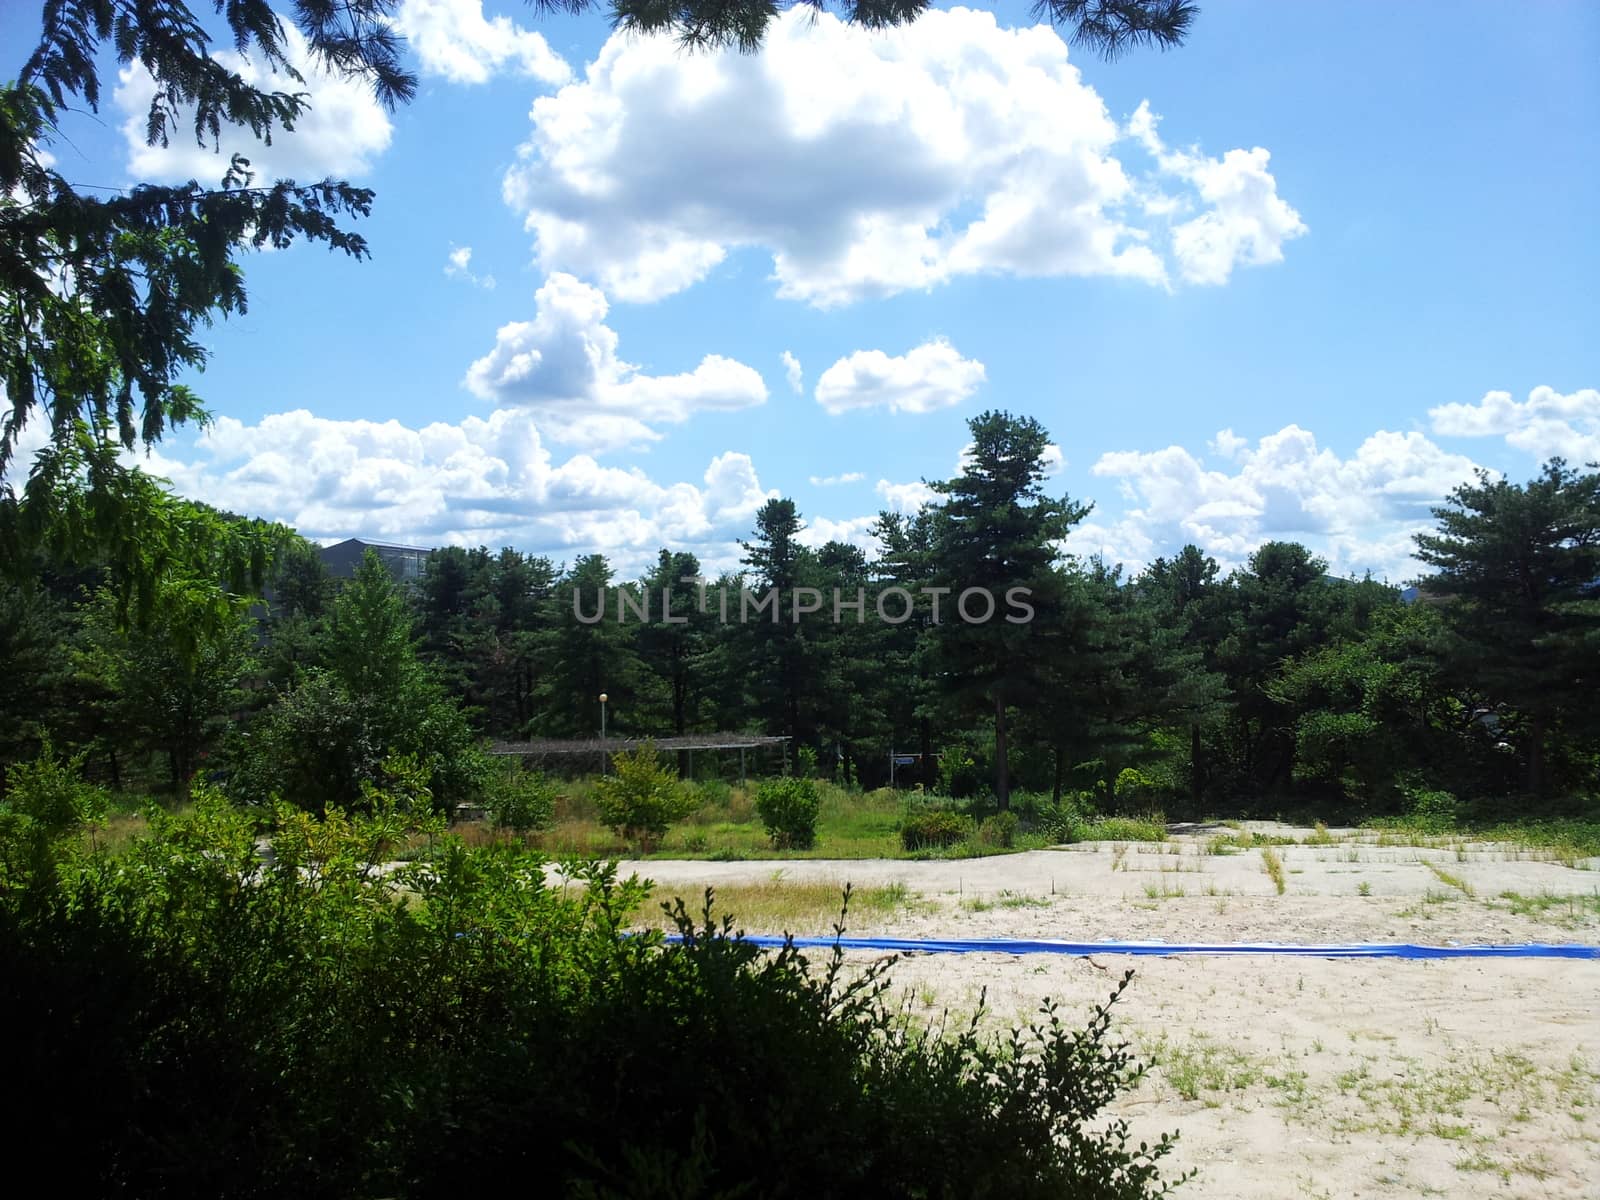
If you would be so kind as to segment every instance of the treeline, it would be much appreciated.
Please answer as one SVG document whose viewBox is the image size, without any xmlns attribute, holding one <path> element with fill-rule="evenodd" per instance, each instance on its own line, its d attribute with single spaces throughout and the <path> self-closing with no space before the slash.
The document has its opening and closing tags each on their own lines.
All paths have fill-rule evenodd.
<svg viewBox="0 0 1600 1200">
<path fill-rule="evenodd" d="M 875 527 L 881 558 L 837 541 L 810 547 L 794 502 L 772 499 L 759 512 L 738 571 L 707 579 L 694 555 L 666 550 L 640 579 L 620 579 L 599 554 L 563 566 L 510 549 L 437 550 L 419 583 L 401 588 L 371 559 L 349 584 L 329 580 L 313 545 L 293 539 L 278 554 L 266 605 L 236 605 L 232 619 L 195 625 L 181 595 L 157 596 L 148 620 L 130 622 L 94 572 L 52 573 L 7 588 L 3 658 L 6 757 L 26 757 L 47 734 L 117 782 L 131 763 L 157 761 L 179 789 L 198 769 L 217 770 L 244 799 L 291 794 L 311 805 L 354 802 L 393 758 L 414 759 L 440 802 L 469 798 L 483 776 L 479 739 L 595 735 L 604 692 L 614 734 L 656 736 L 722 729 L 780 734 L 823 774 L 871 788 L 889 781 L 891 752 L 922 756 L 896 777 L 959 796 L 991 792 L 1002 807 L 1013 790 L 1084 793 L 1105 811 L 1160 802 L 1169 812 L 1242 811 L 1295 798 L 1377 814 L 1443 795 L 1496 806 L 1593 796 L 1600 773 L 1600 720 L 1593 702 L 1600 665 L 1600 477 L 1554 461 L 1526 485 L 1484 478 L 1456 490 L 1416 552 L 1433 570 L 1411 604 L 1389 584 L 1331 577 L 1324 562 L 1298 543 L 1267 542 L 1229 575 L 1192 544 L 1130 577 L 1105 563 L 1062 555 L 1061 541 L 1090 508 L 1046 493 L 1045 430 L 1031 419 L 989 412 L 971 421 L 972 448 L 959 477 L 934 484 L 935 500 L 914 515 L 883 513 Z"/>
</svg>

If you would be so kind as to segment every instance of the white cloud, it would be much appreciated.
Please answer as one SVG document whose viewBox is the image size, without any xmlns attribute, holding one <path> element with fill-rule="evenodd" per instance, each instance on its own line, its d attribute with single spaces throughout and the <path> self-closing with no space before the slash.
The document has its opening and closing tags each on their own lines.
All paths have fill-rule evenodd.
<svg viewBox="0 0 1600 1200">
<path fill-rule="evenodd" d="M 1047 26 L 1006 30 L 987 12 L 935 10 L 900 29 L 875 33 L 797 5 L 772 23 L 761 53 L 683 53 L 672 39 L 612 35 L 581 80 L 532 103 L 532 133 L 503 182 L 504 199 L 525 218 L 543 267 L 591 276 L 619 300 L 652 300 L 691 286 L 741 246 L 769 250 L 779 295 L 823 307 L 935 285 L 963 275 L 1119 276 L 1166 286 L 1170 254 L 1186 279 L 1219 283 L 1237 262 L 1269 262 L 1303 226 L 1277 195 L 1264 149 L 1230 151 L 1218 160 L 1187 151 L 1158 157 L 1152 179 L 1133 178 L 1115 151 L 1151 140 L 1119 125 L 1069 60 L 1066 44 Z"/>
<path fill-rule="evenodd" d="M 550 85 L 566 84 L 572 77 L 571 69 L 538 32 L 526 30 L 504 15 L 485 19 L 481 0 L 405 0 L 394 19 L 395 28 L 407 38 L 419 58 L 423 71 L 462 84 L 482 84 L 505 69 Z"/>
<path fill-rule="evenodd" d="M 817 549 L 831 541 L 857 546 L 871 559 L 882 553 L 881 546 L 871 531 L 877 520 L 876 515 L 841 519 L 819 517 L 809 518 L 797 539 L 804 545 Z"/>
<path fill-rule="evenodd" d="M 784 350 L 781 354 L 781 361 L 784 367 L 787 382 L 792 391 L 798 394 L 803 394 L 803 368 L 797 357 L 788 350 Z"/>
<path fill-rule="evenodd" d="M 496 281 L 493 275 L 480 276 L 473 272 L 470 265 L 473 251 L 470 246 L 454 247 L 448 256 L 444 272 L 447 277 L 460 278 L 487 290 L 493 290 L 496 286 Z"/>
<path fill-rule="evenodd" d="M 853 409 L 878 407 L 893 412 L 926 413 L 960 404 L 986 379 L 983 363 L 962 357 L 946 340 L 936 339 L 916 347 L 903 356 L 890 356 L 878 350 L 862 350 L 840 359 L 821 374 L 816 387 L 816 399 L 830 413 L 837 414 Z"/>
<path fill-rule="evenodd" d="M 540 428 L 553 439 L 596 451 L 641 445 L 660 438 L 656 425 L 681 423 L 698 411 L 740 409 L 764 403 L 769 393 L 760 374 L 745 364 L 712 353 L 689 373 L 654 377 L 617 358 L 617 334 L 603 322 L 609 308 L 602 292 L 568 275 L 555 274 L 537 291 L 534 320 L 509 323 L 498 330 L 494 349 L 471 365 L 463 381 L 474 394 L 499 405 L 521 407 L 539 416 Z"/>
<path fill-rule="evenodd" d="M 248 158 L 258 181 L 286 178 L 308 183 L 330 176 L 349 179 L 364 174 L 391 143 L 392 123 L 366 83 L 312 65 L 306 40 L 290 20 L 283 21 L 287 58 L 306 80 L 301 84 L 226 49 L 215 52 L 217 61 L 237 71 L 245 81 L 267 89 L 309 93 L 310 108 L 291 131 L 275 130 L 270 148 L 245 128 L 225 126 L 217 149 L 196 143 L 191 115 L 184 109 L 169 129 L 170 146 L 146 145 L 146 122 L 156 83 L 141 63 L 122 68 L 112 101 L 123 115 L 122 130 L 127 146 L 129 171 L 139 180 L 178 182 L 194 179 L 210 184 L 222 180 L 234 152 Z"/>
<path fill-rule="evenodd" d="M 658 483 L 639 470 L 608 467 L 581 453 L 557 464 L 527 411 L 501 409 L 486 416 L 413 428 L 396 421 L 332 420 L 301 410 L 271 415 L 252 425 L 225 417 L 184 447 L 170 443 L 140 461 L 147 469 L 171 479 L 181 493 L 222 507 L 288 522 L 309 537 L 326 540 L 361 535 L 426 545 L 515 545 L 559 558 L 596 550 L 607 554 L 626 572 L 646 566 L 660 546 L 695 551 L 714 568 L 737 562 L 737 538 L 748 536 L 756 509 L 775 493 L 762 488 L 751 460 L 745 453 L 722 453 L 711 462 L 699 483 Z"/>
<path fill-rule="evenodd" d="M 1418 573 L 1409 534 L 1433 525 L 1429 508 L 1442 502 L 1455 486 L 1472 478 L 1474 461 L 1443 450 L 1420 433 L 1375 432 L 1346 459 L 1318 445 L 1312 432 L 1292 424 L 1250 446 L 1245 438 L 1218 437 L 1230 451 L 1231 470 L 1209 468 L 1188 450 L 1176 445 L 1152 452 L 1115 452 L 1102 455 L 1091 470 L 1096 477 L 1116 481 L 1127 508 L 1120 518 L 1106 518 L 1109 497 L 1102 497 L 1095 514 L 1068 537 L 1068 549 L 1138 565 L 1192 541 L 1227 566 L 1240 565 L 1264 540 L 1298 540 L 1327 557 L 1336 573 L 1374 571 L 1398 580 Z"/>
<path fill-rule="evenodd" d="M 825 477 L 813 475 L 809 477 L 809 481 L 813 486 L 826 487 L 844 485 L 862 481 L 866 477 L 860 472 L 851 472 Z"/>
<path fill-rule="evenodd" d="M 905 514 L 913 513 L 930 503 L 936 498 L 936 494 L 929 485 L 921 481 L 895 483 L 881 478 L 877 483 L 875 490 L 884 499 L 889 510 Z"/>
<path fill-rule="evenodd" d="M 1534 387 L 1526 401 L 1518 402 L 1506 391 L 1488 391 L 1477 404 L 1451 403 L 1428 410 L 1433 433 L 1443 436 L 1466 437 L 1502 436 L 1509 445 L 1542 459 L 1559 456 L 1578 464 L 1600 460 L 1600 389 L 1581 389 L 1565 395 L 1547 386 Z"/>
<path fill-rule="evenodd" d="M 1048 478 L 1061 474 L 1068 464 L 1061 447 L 1057 444 L 1051 443 L 1046 445 L 1041 456 L 1041 461 L 1044 475 Z"/>
<path fill-rule="evenodd" d="M 1269 170 L 1270 153 L 1261 147 L 1230 150 L 1220 159 L 1203 156 L 1198 150 L 1176 151 L 1167 149 L 1155 130 L 1160 118 L 1152 113 L 1147 102 L 1142 102 L 1129 123 L 1129 130 L 1156 159 L 1163 172 L 1190 183 L 1204 208 L 1196 216 L 1173 224 L 1172 247 L 1184 281 L 1199 284 L 1225 284 L 1236 265 L 1262 265 L 1282 261 L 1284 243 L 1307 232 L 1298 213 L 1278 196 L 1276 182 Z M 1152 203 L 1167 215 L 1177 217 L 1194 206 L 1157 195 Z"/>
</svg>

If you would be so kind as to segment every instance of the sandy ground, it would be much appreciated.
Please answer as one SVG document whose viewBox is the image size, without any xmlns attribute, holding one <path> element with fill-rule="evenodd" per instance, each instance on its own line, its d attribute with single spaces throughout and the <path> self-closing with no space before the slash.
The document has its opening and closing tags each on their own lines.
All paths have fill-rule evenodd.
<svg viewBox="0 0 1600 1200">
<path fill-rule="evenodd" d="M 893 969 L 894 988 L 915 1013 L 969 1015 L 984 993 L 995 1020 L 1026 1020 L 1048 996 L 1079 1014 L 1103 999 L 1126 968 L 1137 970 L 1114 1027 L 1154 1064 L 1146 1079 L 1118 1103 L 1140 1139 L 1179 1130 L 1173 1169 L 1200 1173 L 1177 1194 L 1193 1197 L 1600 1197 L 1600 960 L 1345 960 L 1269 957 L 1140 957 L 1105 953 L 1086 958 L 990 954 L 905 956 Z M 773 879 L 906 885 L 913 901 L 897 914 L 852 920 L 852 932 L 902 935 L 1238 942 L 1600 942 L 1600 917 L 1593 902 L 1518 914 L 1502 894 L 1588 897 L 1600 892 L 1600 862 L 1560 865 L 1502 846 L 1381 847 L 1341 830 L 1335 845 L 1279 847 L 1286 891 L 1280 896 L 1258 850 L 1220 856 L 1202 853 L 1209 830 L 1197 830 L 1166 847 L 1094 845 L 960 862 L 661 862 L 623 865 L 663 884 L 732 884 Z"/>
</svg>

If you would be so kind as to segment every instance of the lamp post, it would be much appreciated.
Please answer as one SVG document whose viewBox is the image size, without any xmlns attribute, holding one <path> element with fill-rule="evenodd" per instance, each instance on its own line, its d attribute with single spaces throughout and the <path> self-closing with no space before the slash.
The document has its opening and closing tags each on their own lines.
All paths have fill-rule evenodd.
<svg viewBox="0 0 1600 1200">
<path fill-rule="evenodd" d="M 602 774 L 608 774 L 608 764 L 606 752 L 607 707 L 608 695 L 603 692 L 598 697 L 601 709 Z"/>
</svg>

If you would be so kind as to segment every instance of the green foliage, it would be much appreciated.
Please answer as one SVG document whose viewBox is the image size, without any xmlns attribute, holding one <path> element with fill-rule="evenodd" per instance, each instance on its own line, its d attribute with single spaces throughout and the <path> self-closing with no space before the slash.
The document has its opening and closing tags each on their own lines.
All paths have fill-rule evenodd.
<svg viewBox="0 0 1600 1200">
<path fill-rule="evenodd" d="M 918 808 L 907 812 L 900 823 L 899 834 L 903 848 L 909 851 L 936 848 L 946 848 L 963 841 L 973 834 L 973 821 L 965 814 L 942 808 Z"/>
<path fill-rule="evenodd" d="M 991 847 L 1008 849 L 1013 847 L 1020 819 L 1013 811 L 1002 811 L 986 818 L 979 824 L 976 836 L 980 844 Z"/>
<path fill-rule="evenodd" d="M 68 1195 L 406 1197 L 504 1194 L 526 1186 L 531 1169 L 554 1195 L 623 1197 L 647 1194 L 781 1195 L 799 1185 L 814 1196 L 980 1195 L 1138 1200 L 1166 1191 L 1158 1172 L 1171 1141 L 1131 1146 L 1127 1124 L 1106 1111 L 1141 1070 L 1110 1032 L 1110 1011 L 1129 979 L 1078 1028 L 1048 1004 L 1034 1026 L 989 1035 L 981 1010 L 962 1028 L 909 1029 L 888 997 L 887 963 L 848 970 L 841 951 L 814 965 L 791 946 L 770 954 L 732 936 L 731 919 L 672 908 L 678 941 L 623 933 L 646 888 L 599 865 L 565 864 L 572 887 L 550 884 L 537 857 L 445 839 L 428 865 L 381 870 L 403 838 L 440 837 L 438 820 L 419 827 L 388 796 L 374 796 L 370 815 L 278 809 L 267 861 L 257 855 L 255 823 L 202 786 L 189 812 L 154 814 L 150 833 L 119 853 L 65 856 L 70 837 L 21 847 L 0 828 L 0 862 L 23 861 L 0 894 L 0 1022 L 28 1033 L 10 1048 L 0 1117 L 52 1162 L 56 1186 Z M 81 1119 L 88 1094 L 98 1119 Z"/>
<path fill-rule="evenodd" d="M 1578 473 L 1557 458 L 1547 463 L 1541 475 L 1524 486 L 1480 472 L 1477 483 L 1459 486 L 1445 506 L 1433 510 L 1439 529 L 1416 536 L 1418 558 L 1439 570 L 1427 583 L 1430 593 L 1451 599 L 1441 612 L 1454 636 L 1448 671 L 1460 687 L 1486 693 L 1518 714 L 1513 735 L 1525 764 L 1527 791 L 1542 796 L 1552 779 L 1551 738 L 1559 731 L 1592 738 L 1597 731 L 1591 700 L 1600 682 L 1600 499 L 1600 472 Z"/>
<path fill-rule="evenodd" d="M 1166 841 L 1168 836 L 1164 815 L 1158 813 L 1142 818 L 1114 816 L 1103 817 L 1090 822 L 1082 831 L 1082 840 L 1153 842 Z"/>
<path fill-rule="evenodd" d="M 786 776 L 762 781 L 757 787 L 756 809 L 775 847 L 779 849 L 809 849 L 814 845 L 820 804 L 816 783 L 811 778 Z"/>
<path fill-rule="evenodd" d="M 967 798 L 977 793 L 982 786 L 982 780 L 973 756 L 965 746 L 953 745 L 946 748 L 939 758 L 939 791 L 946 796 L 957 799 Z"/>
<path fill-rule="evenodd" d="M 795 775 L 802 779 L 814 779 L 817 775 L 818 758 L 816 750 L 810 746 L 801 746 L 796 750 L 795 759 Z"/>
<path fill-rule="evenodd" d="M 1426 833 L 1445 833 L 1456 827 L 1458 818 L 1458 802 L 1455 796 L 1447 791 L 1422 787 L 1409 786 L 1402 789 L 1406 802 L 1405 821 L 1407 825 Z"/>
<path fill-rule="evenodd" d="M 596 782 L 593 793 L 601 820 L 642 853 L 652 853 L 671 825 L 687 816 L 697 805 L 697 798 L 690 789 L 681 784 L 674 770 L 660 761 L 654 744 L 647 742 L 634 750 L 618 752 L 612 759 L 612 773 Z"/>
<path fill-rule="evenodd" d="M 47 738 L 34 761 L 14 765 L 8 774 L 7 789 L 0 801 L 0 837 L 30 837 L 57 838 L 80 825 L 99 819 L 106 811 L 108 800 L 104 790 L 84 782 L 82 775 L 84 754 L 69 758 L 58 757 Z"/>
<path fill-rule="evenodd" d="M 438 806 L 448 809 L 477 798 L 486 775 L 487 764 L 459 706 L 417 655 L 404 596 L 376 555 L 370 552 L 335 602 L 327 626 L 311 647 L 317 664 L 301 669 L 286 691 L 236 739 L 229 753 L 237 766 L 229 789 L 242 799 L 263 804 L 274 796 L 312 810 L 361 805 L 364 785 L 379 781 L 386 758 L 409 755 L 426 773 L 427 789 Z"/>
<path fill-rule="evenodd" d="M 557 789 L 555 783 L 539 772 L 528 771 L 513 763 L 491 773 L 485 789 L 485 802 L 496 827 L 524 833 L 548 827 L 553 818 Z"/>
</svg>

